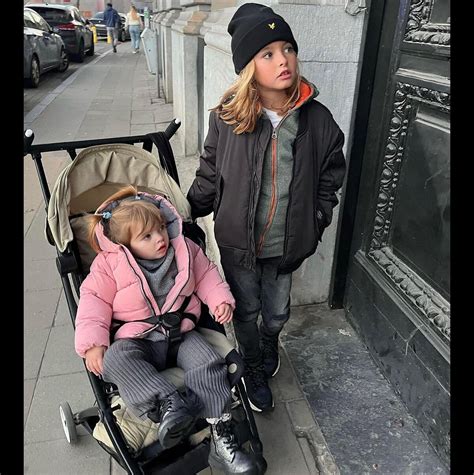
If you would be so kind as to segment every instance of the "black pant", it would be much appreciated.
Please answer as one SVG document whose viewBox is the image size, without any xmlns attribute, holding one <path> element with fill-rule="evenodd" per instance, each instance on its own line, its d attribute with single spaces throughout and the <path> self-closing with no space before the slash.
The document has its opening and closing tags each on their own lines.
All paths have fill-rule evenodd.
<svg viewBox="0 0 474 475">
<path fill-rule="evenodd" d="M 253 365 L 260 364 L 262 360 L 260 345 L 260 338 L 277 339 L 290 314 L 290 295 L 292 280 L 292 274 L 284 274 L 276 275 L 277 267 L 282 257 L 264 259 L 257 259 L 256 271 L 252 271 L 242 266 L 230 265 L 223 260 L 222 264 L 226 278 L 236 301 L 236 308 L 234 312 L 233 324 L 240 351 L 246 363 Z M 261 311 L 262 318 L 259 331 L 257 324 L 258 316 Z"/>
</svg>

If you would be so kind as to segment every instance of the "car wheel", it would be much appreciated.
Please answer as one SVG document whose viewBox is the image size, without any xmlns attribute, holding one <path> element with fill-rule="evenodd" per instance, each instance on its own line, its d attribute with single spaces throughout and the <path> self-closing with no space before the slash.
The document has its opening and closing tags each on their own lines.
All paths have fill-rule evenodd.
<svg viewBox="0 0 474 475">
<path fill-rule="evenodd" d="M 30 77 L 28 80 L 29 87 L 36 88 L 39 86 L 40 78 L 40 65 L 37 57 L 33 56 L 31 60 L 30 73 Z"/>
<path fill-rule="evenodd" d="M 95 51 L 95 45 L 93 41 L 91 42 L 91 46 L 90 48 L 86 54 L 88 55 L 86 56 L 93 56 Z"/>
<path fill-rule="evenodd" d="M 68 69 L 69 63 L 69 57 L 67 53 L 63 47 L 61 50 L 60 61 L 60 63 L 57 69 L 60 72 L 64 72 Z"/>
<path fill-rule="evenodd" d="M 124 29 L 122 29 L 121 32 L 121 36 L 120 40 L 121 42 L 125 42 L 126 40 L 126 33 Z"/>
<path fill-rule="evenodd" d="M 84 60 L 85 52 L 84 45 L 84 41 L 81 39 L 79 46 L 79 49 L 77 54 L 76 57 L 77 62 L 82 63 Z"/>
</svg>

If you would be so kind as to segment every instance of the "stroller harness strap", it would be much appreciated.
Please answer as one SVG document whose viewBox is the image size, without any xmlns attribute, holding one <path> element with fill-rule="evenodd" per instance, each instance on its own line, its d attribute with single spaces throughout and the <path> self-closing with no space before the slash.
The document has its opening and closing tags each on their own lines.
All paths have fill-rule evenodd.
<svg viewBox="0 0 474 475">
<path fill-rule="evenodd" d="M 159 315 L 154 315 L 145 319 L 139 320 L 134 320 L 134 322 L 143 322 L 161 326 L 165 331 L 165 335 L 168 342 L 167 359 L 166 366 L 168 367 L 176 365 L 177 355 L 182 338 L 180 329 L 181 321 L 185 318 L 189 318 L 196 326 L 197 322 L 197 317 L 193 314 L 183 311 L 188 305 L 192 296 L 192 294 L 185 298 L 181 306 L 177 311 L 169 312 Z M 119 328 L 126 323 L 131 323 L 116 319 L 112 319 L 114 323 L 114 327 L 111 333 L 113 336 Z"/>
</svg>

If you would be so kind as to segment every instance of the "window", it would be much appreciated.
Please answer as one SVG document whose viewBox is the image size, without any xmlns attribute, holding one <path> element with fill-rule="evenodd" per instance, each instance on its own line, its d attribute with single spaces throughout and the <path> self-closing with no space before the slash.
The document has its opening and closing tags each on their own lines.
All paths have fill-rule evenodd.
<svg viewBox="0 0 474 475">
<path fill-rule="evenodd" d="M 33 18 L 31 12 L 27 11 L 24 11 L 24 27 L 31 28 L 37 28 L 37 26 L 36 26 Z"/>
<path fill-rule="evenodd" d="M 72 17 L 70 13 L 66 10 L 61 9 L 40 7 L 32 8 L 41 15 L 50 25 L 56 25 L 64 23 L 72 22 Z"/>
<path fill-rule="evenodd" d="M 84 24 L 84 20 L 83 20 L 81 15 L 78 9 L 77 8 L 73 8 L 72 7 L 71 12 L 75 20 L 79 22 Z"/>
<path fill-rule="evenodd" d="M 49 25 L 47 23 L 39 14 L 35 12 L 31 12 L 31 15 L 35 25 L 34 27 L 43 31 L 48 32 L 50 31 Z"/>
</svg>

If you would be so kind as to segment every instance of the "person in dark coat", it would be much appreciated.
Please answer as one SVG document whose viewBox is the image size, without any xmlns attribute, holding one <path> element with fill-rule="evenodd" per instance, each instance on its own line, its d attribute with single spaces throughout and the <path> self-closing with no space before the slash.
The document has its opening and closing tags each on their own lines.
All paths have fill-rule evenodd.
<svg viewBox="0 0 474 475">
<path fill-rule="evenodd" d="M 118 30 L 120 26 L 121 19 L 117 11 L 113 8 L 112 3 L 107 3 L 106 8 L 104 12 L 104 22 L 106 26 L 107 30 L 107 35 L 111 37 L 113 50 L 116 54 L 117 50 L 116 48 L 118 41 Z"/>
<path fill-rule="evenodd" d="M 227 28 L 231 36 L 232 57 L 238 79 L 224 94 L 219 104 L 210 112 L 209 128 L 199 166 L 187 196 L 195 218 L 214 212 L 214 230 L 226 279 L 236 300 L 233 324 L 240 351 L 245 361 L 244 381 L 252 408 L 257 411 L 270 411 L 275 404 L 267 381 L 279 370 L 278 336 L 290 315 L 290 297 L 292 274 L 306 258 L 314 253 L 326 227 L 331 223 L 333 208 L 339 203 L 336 193 L 342 186 L 346 166 L 343 152 L 344 136 L 329 110 L 316 99 L 319 92 L 315 86 L 300 75 L 297 61 L 298 45 L 287 22 L 269 7 L 254 3 L 246 3 L 237 9 Z M 257 323 L 260 312 L 262 319 L 259 327 Z"/>
</svg>

